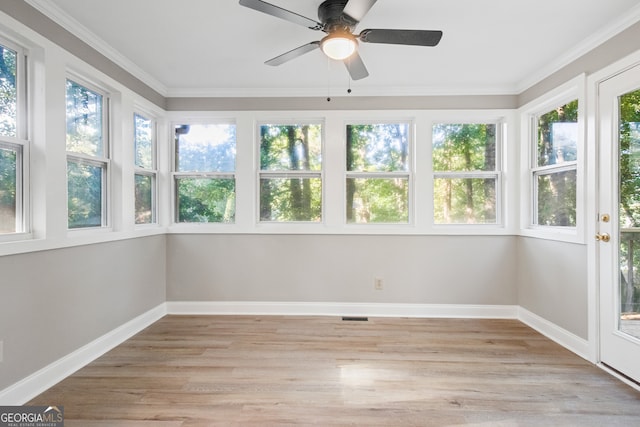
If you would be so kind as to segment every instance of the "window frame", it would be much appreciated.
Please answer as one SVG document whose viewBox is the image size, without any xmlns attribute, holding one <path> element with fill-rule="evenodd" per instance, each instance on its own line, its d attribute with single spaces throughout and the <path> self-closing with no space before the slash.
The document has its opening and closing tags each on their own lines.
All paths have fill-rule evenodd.
<svg viewBox="0 0 640 427">
<path fill-rule="evenodd" d="M 0 135 L 0 147 L 10 150 L 15 150 L 17 154 L 16 159 L 16 185 L 15 232 L 0 233 L 0 242 L 26 239 L 31 234 L 31 204 L 30 181 L 30 155 L 31 143 L 29 139 L 30 111 L 28 87 L 29 67 L 28 49 L 0 35 L 0 44 L 16 53 L 16 136 Z"/>
<path fill-rule="evenodd" d="M 580 74 L 520 108 L 521 134 L 523 148 L 521 152 L 521 170 L 520 203 L 521 207 L 520 224 L 520 234 L 524 236 L 574 243 L 586 243 L 586 209 L 587 195 L 585 195 L 585 169 L 587 164 L 586 147 L 586 74 Z M 538 118 L 556 108 L 576 100 L 578 104 L 577 113 L 578 137 L 576 151 L 576 160 L 553 165 L 537 166 Z M 537 218 L 537 177 L 554 173 L 563 173 L 570 170 L 576 170 L 576 226 L 551 226 L 536 224 L 534 218 Z"/>
<path fill-rule="evenodd" d="M 133 113 L 133 140 L 134 160 L 133 164 L 134 186 L 134 223 L 135 227 L 146 227 L 158 225 L 158 146 L 157 142 L 158 128 L 157 118 L 136 108 Z M 151 222 L 147 223 L 139 223 L 135 222 L 135 177 L 139 175 L 142 176 L 150 177 L 152 182 L 151 215 Z M 138 117 L 151 122 L 151 141 L 152 145 L 151 149 L 152 161 L 151 169 L 139 166 L 136 161 L 136 153 L 137 143 L 136 136 L 137 132 L 136 125 L 136 118 Z"/>
<path fill-rule="evenodd" d="M 212 119 L 192 120 L 176 120 L 172 121 L 170 126 L 171 148 L 171 185 L 171 225 L 181 227 L 197 226 L 198 227 L 206 226 L 211 227 L 231 227 L 236 225 L 237 221 L 238 158 L 238 136 L 237 138 L 238 125 L 236 119 L 224 119 L 210 118 Z M 195 126 L 200 125 L 204 126 L 209 125 L 230 125 L 235 126 L 236 132 L 235 149 L 236 147 L 236 156 L 234 160 L 234 172 L 227 171 L 223 172 L 211 171 L 207 172 L 187 171 L 178 171 L 178 148 L 175 130 L 177 126 L 182 126 L 184 125 Z M 234 183 L 234 194 L 236 207 L 234 210 L 234 221 L 230 222 L 182 222 L 178 221 L 179 217 L 178 192 L 178 181 L 181 179 L 233 179 Z"/>
<path fill-rule="evenodd" d="M 431 122 L 430 150 L 431 156 L 429 167 L 431 171 L 431 217 L 433 229 L 454 228 L 505 228 L 504 213 L 505 209 L 504 202 L 504 155 L 507 130 L 506 128 L 507 124 L 504 116 L 499 118 L 492 118 L 472 120 L 460 120 L 450 119 Z M 494 125 L 496 134 L 495 137 L 495 169 L 492 171 L 483 171 L 479 170 L 469 171 L 438 171 L 433 168 L 433 128 L 438 124 L 465 125 Z M 464 223 L 436 223 L 435 218 L 435 195 L 433 191 L 435 186 L 436 179 L 480 179 L 495 178 L 495 186 L 496 196 L 495 205 L 496 219 L 495 223 L 476 223 L 472 224 Z"/>
<path fill-rule="evenodd" d="M 80 165 L 86 164 L 100 167 L 102 171 L 101 206 L 101 225 L 97 226 L 79 227 L 69 228 L 69 219 L 68 202 L 69 198 L 68 189 L 68 171 L 66 176 L 67 182 L 65 190 L 67 194 L 66 200 L 67 220 L 66 230 L 73 233 L 88 230 L 101 230 L 108 229 L 111 225 L 111 169 L 111 152 L 112 148 L 111 133 L 111 102 L 109 92 L 101 87 L 74 73 L 68 72 L 65 78 L 65 105 L 66 103 L 66 83 L 70 81 L 102 96 L 102 144 L 103 142 L 102 156 L 94 156 L 86 154 L 69 151 L 65 148 L 67 169 L 70 162 Z M 65 130 L 65 146 L 67 132 Z M 65 118 L 65 129 L 66 127 L 66 116 Z"/>
<path fill-rule="evenodd" d="M 415 198 L 416 150 L 416 118 L 383 119 L 377 120 L 373 119 L 363 120 L 353 119 L 345 121 L 342 129 L 344 141 L 344 156 L 343 168 L 344 174 L 343 185 L 344 189 L 343 210 L 343 222 L 347 228 L 370 227 L 377 227 L 381 228 L 396 227 L 403 228 L 414 227 L 416 223 L 415 212 L 417 202 Z M 386 124 L 407 124 L 408 150 L 407 171 L 376 172 L 358 171 L 351 171 L 347 170 L 347 126 L 371 125 L 383 125 Z M 348 222 L 347 189 L 347 183 L 349 179 L 407 179 L 407 222 L 376 222 L 368 223 Z"/>
<path fill-rule="evenodd" d="M 256 121 L 255 133 L 256 177 L 256 201 L 255 222 L 258 226 L 283 225 L 298 225 L 321 226 L 326 223 L 326 202 L 325 167 L 326 159 L 325 155 L 326 137 L 326 125 L 324 119 L 306 118 L 297 119 L 286 119 L 262 120 Z M 261 127 L 266 125 L 281 126 L 289 126 L 320 125 L 320 153 L 321 161 L 319 170 L 263 170 L 261 166 Z M 321 208 L 320 213 L 321 217 L 319 221 L 270 221 L 261 219 L 261 193 L 260 191 L 262 178 L 267 179 L 308 179 L 319 178 L 321 185 Z"/>
<path fill-rule="evenodd" d="M 529 148 L 530 150 L 530 164 L 531 196 L 530 223 L 533 228 L 543 228 L 571 230 L 577 228 L 577 188 L 576 191 L 576 226 L 565 226 L 547 225 L 539 224 L 538 220 L 538 177 L 564 173 L 564 172 L 575 171 L 577 176 L 578 162 L 582 153 L 577 149 L 576 160 L 556 164 L 548 165 L 538 166 L 538 155 L 539 133 L 538 124 L 541 116 L 550 113 L 553 109 L 574 101 L 578 101 L 578 122 L 575 123 L 579 126 L 580 120 L 580 101 L 577 96 L 572 99 L 548 106 L 544 110 L 530 115 L 531 124 L 530 127 L 531 132 Z"/>
</svg>

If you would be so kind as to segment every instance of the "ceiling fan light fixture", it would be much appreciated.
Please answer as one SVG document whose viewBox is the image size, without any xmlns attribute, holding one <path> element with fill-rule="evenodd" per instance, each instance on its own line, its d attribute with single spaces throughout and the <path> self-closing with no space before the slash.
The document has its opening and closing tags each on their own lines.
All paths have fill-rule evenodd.
<svg viewBox="0 0 640 427">
<path fill-rule="evenodd" d="M 351 56 L 356 51 L 357 45 L 357 40 L 351 33 L 343 32 L 336 32 L 326 36 L 326 37 L 321 40 L 320 46 L 325 55 L 334 60 L 343 60 Z"/>
</svg>

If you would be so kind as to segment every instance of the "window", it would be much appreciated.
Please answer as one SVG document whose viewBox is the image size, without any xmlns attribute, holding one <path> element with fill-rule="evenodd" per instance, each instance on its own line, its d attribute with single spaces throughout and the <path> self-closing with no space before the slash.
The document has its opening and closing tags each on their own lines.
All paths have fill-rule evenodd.
<svg viewBox="0 0 640 427">
<path fill-rule="evenodd" d="M 23 78 L 26 74 L 24 53 L 17 47 L 0 39 L 0 234 L 18 233 L 27 231 L 26 217 L 27 187 L 25 183 L 27 176 L 28 158 L 27 154 L 29 147 L 26 132 L 26 86 Z"/>
<path fill-rule="evenodd" d="M 363 224 L 368 223 L 409 223 L 409 191 L 411 175 L 410 128 L 409 123 L 383 123 L 379 124 L 351 124 L 346 126 L 346 217 L 347 223 Z"/>
<path fill-rule="evenodd" d="M 439 224 L 496 224 L 498 220 L 498 211 L 499 177 L 497 155 L 498 125 L 491 123 L 456 124 L 442 123 L 433 125 L 432 152 L 432 159 L 434 175 L 434 223 Z"/>
<path fill-rule="evenodd" d="M 176 207 L 175 221 L 181 223 L 233 223 L 235 219 L 235 194 L 236 128 L 234 124 L 222 123 L 224 124 L 209 124 L 179 125 L 175 126 L 175 167 L 174 178 Z"/>
<path fill-rule="evenodd" d="M 261 222 L 320 222 L 322 218 L 322 126 L 318 124 L 262 124 L 260 129 L 259 213 Z"/>
<path fill-rule="evenodd" d="M 149 224 L 156 223 L 156 182 L 157 178 L 156 161 L 156 128 L 155 121 L 136 113 L 134 116 L 134 139 L 135 161 L 134 187 L 135 193 L 135 224 Z"/>
<path fill-rule="evenodd" d="M 555 109 L 535 117 L 535 146 L 536 150 L 532 167 L 533 193 L 533 225 L 576 227 L 576 192 L 578 149 L 578 101 L 574 100 Z"/>
<path fill-rule="evenodd" d="M 108 158 L 107 115 L 107 100 L 104 94 L 94 89 L 89 88 L 72 80 L 66 79 L 66 120 L 67 180 L 68 228 L 73 229 L 107 226 L 107 179 L 109 162 Z"/>
</svg>

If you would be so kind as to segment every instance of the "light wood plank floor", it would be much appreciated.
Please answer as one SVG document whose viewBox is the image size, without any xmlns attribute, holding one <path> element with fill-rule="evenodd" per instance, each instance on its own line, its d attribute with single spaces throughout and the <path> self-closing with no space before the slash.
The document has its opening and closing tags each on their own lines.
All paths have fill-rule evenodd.
<svg viewBox="0 0 640 427">
<path fill-rule="evenodd" d="M 28 404 L 64 406 L 67 426 L 187 427 L 244 425 L 395 426 L 640 426 L 640 393 L 517 321 L 507 320 L 370 318 L 368 322 L 347 322 L 329 317 L 236 316 L 167 316 L 33 400 Z"/>
</svg>

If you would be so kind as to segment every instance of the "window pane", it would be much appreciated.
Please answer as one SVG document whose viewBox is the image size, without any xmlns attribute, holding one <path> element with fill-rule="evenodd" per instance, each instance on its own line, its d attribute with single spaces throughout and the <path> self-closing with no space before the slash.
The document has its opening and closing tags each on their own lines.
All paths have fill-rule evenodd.
<svg viewBox="0 0 640 427">
<path fill-rule="evenodd" d="M 206 222 L 233 223 L 235 218 L 235 180 L 231 178 L 176 178 L 177 200 L 177 222 Z"/>
<path fill-rule="evenodd" d="M 433 128 L 433 170 L 438 171 L 496 171 L 496 124 L 436 124 Z"/>
<path fill-rule="evenodd" d="M 637 190 L 640 180 L 640 89 L 621 96 L 619 102 L 620 108 L 619 131 L 620 151 L 619 191 L 620 207 L 619 211 L 621 228 L 635 228 L 640 227 L 640 194 Z"/>
<path fill-rule="evenodd" d="M 497 179 L 493 178 L 434 178 L 434 223 L 439 224 L 496 224 L 496 189 Z"/>
<path fill-rule="evenodd" d="M 347 222 L 352 223 L 408 223 L 408 178 L 347 178 Z"/>
<path fill-rule="evenodd" d="M 135 224 L 150 224 L 155 222 L 153 203 L 155 187 L 155 182 L 154 177 L 149 175 L 135 174 Z"/>
<path fill-rule="evenodd" d="M 578 101 L 575 100 L 571 102 L 540 116 L 538 120 L 537 162 L 537 166 L 543 166 L 561 164 L 565 162 L 577 160 L 578 118 Z"/>
<path fill-rule="evenodd" d="M 0 135 L 6 136 L 17 137 L 17 115 L 18 107 L 17 78 L 17 52 L 0 45 Z"/>
<path fill-rule="evenodd" d="M 82 163 L 74 161 L 68 161 L 67 166 L 68 188 L 68 228 L 101 227 L 103 224 L 103 187 L 105 168 L 104 166 Z"/>
<path fill-rule="evenodd" d="M 321 178 L 261 178 L 260 183 L 260 221 L 298 221 L 317 222 L 321 221 L 322 200 L 322 185 Z"/>
<path fill-rule="evenodd" d="M 640 312 L 640 202 L 640 152 L 640 89 L 623 94 L 619 99 L 619 203 L 618 211 L 619 215 L 619 250 L 620 284 L 619 298 L 620 312 L 620 329 L 624 332 L 640 339 L 640 321 L 635 315 Z"/>
<path fill-rule="evenodd" d="M 231 124 L 210 124 L 208 125 L 181 125 L 175 127 L 176 141 L 176 170 L 180 172 L 235 172 L 236 140 L 236 126 Z"/>
<path fill-rule="evenodd" d="M 105 151 L 103 129 L 103 96 L 80 85 L 68 79 L 66 85 L 66 114 L 67 134 L 66 147 L 67 151 L 77 153 L 100 157 L 104 157 Z"/>
<path fill-rule="evenodd" d="M 18 173 L 18 162 L 20 157 L 18 149 L 0 147 L 0 233 L 13 233 L 17 232 L 16 226 L 17 208 Z"/>
<path fill-rule="evenodd" d="M 567 170 L 569 171 L 558 172 L 541 175 L 537 175 L 536 181 L 537 187 L 537 224 L 549 226 L 576 226 L 576 170 Z"/>
<path fill-rule="evenodd" d="M 302 170 L 317 171 L 321 170 L 321 154 L 322 144 L 321 125 L 317 124 L 307 125 L 278 125 L 269 124 L 260 126 L 260 164 L 261 170 Z"/>
<path fill-rule="evenodd" d="M 378 172 L 409 171 L 409 124 L 368 124 L 366 125 L 347 125 L 347 171 Z"/>
<path fill-rule="evenodd" d="M 135 165 L 140 168 L 154 169 L 153 124 L 152 120 L 143 117 L 135 113 L 134 118 L 134 125 Z"/>
</svg>

